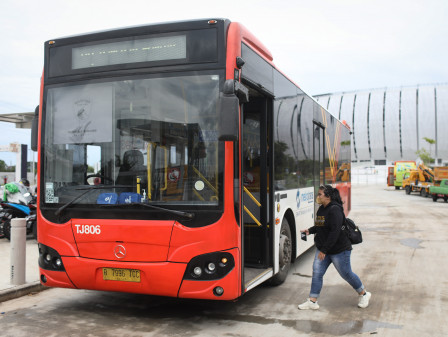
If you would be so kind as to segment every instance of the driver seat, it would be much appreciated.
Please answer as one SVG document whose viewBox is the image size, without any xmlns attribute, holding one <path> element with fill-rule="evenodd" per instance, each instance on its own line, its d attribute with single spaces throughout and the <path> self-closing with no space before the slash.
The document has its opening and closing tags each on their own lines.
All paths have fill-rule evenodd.
<svg viewBox="0 0 448 337">
<path fill-rule="evenodd" d="M 120 168 L 119 173 L 116 180 L 116 185 L 131 185 L 136 186 L 136 178 L 140 177 L 142 186 L 144 184 L 146 185 L 147 168 L 144 164 L 144 158 L 142 152 L 138 150 L 129 150 L 124 153 L 123 162 Z"/>
</svg>

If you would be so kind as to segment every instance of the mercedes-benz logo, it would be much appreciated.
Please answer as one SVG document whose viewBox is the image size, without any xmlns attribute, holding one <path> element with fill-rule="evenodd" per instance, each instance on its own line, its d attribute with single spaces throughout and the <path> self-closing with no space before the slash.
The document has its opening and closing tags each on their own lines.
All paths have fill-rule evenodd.
<svg viewBox="0 0 448 337">
<path fill-rule="evenodd" d="M 114 252 L 115 256 L 119 259 L 124 258 L 126 255 L 126 250 L 124 246 L 120 245 L 119 245 L 114 248 Z"/>
</svg>

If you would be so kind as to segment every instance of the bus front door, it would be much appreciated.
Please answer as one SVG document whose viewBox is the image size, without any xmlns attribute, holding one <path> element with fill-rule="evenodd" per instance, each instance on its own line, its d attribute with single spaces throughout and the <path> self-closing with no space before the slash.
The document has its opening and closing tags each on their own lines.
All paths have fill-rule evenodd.
<svg viewBox="0 0 448 337">
<path fill-rule="evenodd" d="M 271 169 L 268 164 L 270 160 L 269 144 L 271 131 L 269 131 L 268 125 L 272 125 L 268 119 L 273 101 L 259 94 L 250 96 L 250 102 L 243 105 L 242 110 L 242 142 L 241 155 L 242 177 L 242 205 L 243 235 L 244 287 L 246 291 L 260 283 L 272 273 L 272 245 L 270 230 L 272 226 L 270 183 Z"/>
</svg>

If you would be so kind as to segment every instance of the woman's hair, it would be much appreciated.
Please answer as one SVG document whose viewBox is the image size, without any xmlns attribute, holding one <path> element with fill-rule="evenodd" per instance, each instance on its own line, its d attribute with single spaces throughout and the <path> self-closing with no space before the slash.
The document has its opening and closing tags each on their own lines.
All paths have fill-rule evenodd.
<svg viewBox="0 0 448 337">
<path fill-rule="evenodd" d="M 341 199 L 339 191 L 335 188 L 334 188 L 330 185 L 322 185 L 318 188 L 321 190 L 322 190 L 325 196 L 330 198 L 330 200 L 342 205 L 343 203 Z"/>
</svg>

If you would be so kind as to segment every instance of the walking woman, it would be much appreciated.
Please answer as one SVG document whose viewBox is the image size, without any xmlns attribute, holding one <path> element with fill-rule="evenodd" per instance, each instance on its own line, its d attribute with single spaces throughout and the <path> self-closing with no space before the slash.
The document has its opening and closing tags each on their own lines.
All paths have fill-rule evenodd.
<svg viewBox="0 0 448 337">
<path fill-rule="evenodd" d="M 350 241 L 341 228 L 344 220 L 342 201 L 338 190 L 329 185 L 319 187 L 316 202 L 321 205 L 317 212 L 314 226 L 305 230 L 300 230 L 308 235 L 315 234 L 314 241 L 317 248 L 313 265 L 313 271 L 311 288 L 309 299 L 297 307 L 301 310 L 315 310 L 320 309 L 317 300 L 321 291 L 323 283 L 323 277 L 332 262 L 340 276 L 350 284 L 355 289 L 359 296 L 358 307 L 365 308 L 369 305 L 369 301 L 371 297 L 371 293 L 366 291 L 360 279 L 351 269 L 350 259 L 352 247 Z"/>
</svg>

